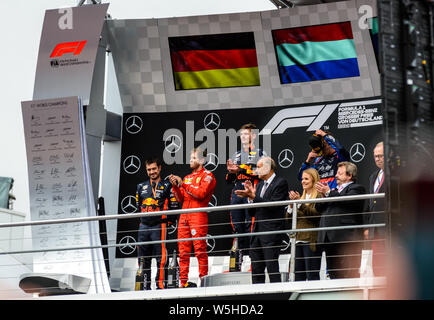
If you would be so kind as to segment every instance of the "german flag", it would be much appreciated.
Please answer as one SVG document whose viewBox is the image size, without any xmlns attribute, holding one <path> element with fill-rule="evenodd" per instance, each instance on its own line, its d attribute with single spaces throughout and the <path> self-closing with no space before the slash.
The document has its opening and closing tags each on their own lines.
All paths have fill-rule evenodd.
<svg viewBox="0 0 434 320">
<path fill-rule="evenodd" d="M 176 90 L 215 88 L 232 87 L 255 86 L 260 85 L 257 58 L 253 31 L 244 33 L 236 33 L 178 37 L 169 37 L 169 43 Z"/>
</svg>

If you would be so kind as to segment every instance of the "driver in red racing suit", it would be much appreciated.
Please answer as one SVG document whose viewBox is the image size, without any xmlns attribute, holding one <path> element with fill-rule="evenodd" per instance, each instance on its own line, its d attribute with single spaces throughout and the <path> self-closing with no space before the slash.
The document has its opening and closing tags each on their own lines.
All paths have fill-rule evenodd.
<svg viewBox="0 0 434 320">
<path fill-rule="evenodd" d="M 212 196 L 216 185 L 216 181 L 213 174 L 202 167 L 206 158 L 206 153 L 197 147 L 191 151 L 190 166 L 193 170 L 192 174 L 186 176 L 183 180 L 179 176 L 171 175 L 169 179 L 173 186 L 173 192 L 177 201 L 183 202 L 182 209 L 207 207 Z M 191 249 L 193 244 L 195 255 L 198 261 L 200 278 L 208 274 L 208 260 L 206 239 L 189 241 L 178 241 L 179 253 L 180 277 L 180 287 L 188 286 L 192 283 L 188 282 Z M 178 226 L 178 239 L 183 239 L 201 237 L 206 237 L 208 230 L 208 217 L 207 212 L 196 212 L 194 213 L 185 213 L 180 215 Z"/>
</svg>

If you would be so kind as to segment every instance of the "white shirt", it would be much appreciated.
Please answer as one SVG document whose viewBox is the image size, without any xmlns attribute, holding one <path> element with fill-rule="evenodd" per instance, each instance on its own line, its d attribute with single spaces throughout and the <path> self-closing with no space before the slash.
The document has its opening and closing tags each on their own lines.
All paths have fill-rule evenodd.
<svg viewBox="0 0 434 320">
<path fill-rule="evenodd" d="M 341 186 L 338 186 L 338 191 L 339 193 L 345 188 L 352 183 L 354 182 L 352 181 L 350 181 L 350 182 L 342 184 Z"/>
<path fill-rule="evenodd" d="M 265 182 L 264 180 L 264 184 L 261 191 L 260 197 L 263 197 L 267 188 L 268 188 L 271 183 L 276 175 L 274 172 Z"/>
<path fill-rule="evenodd" d="M 352 183 L 354 182 L 352 181 L 350 181 L 350 182 L 342 184 L 343 185 L 338 185 L 336 189 L 339 193 L 346 187 Z M 330 193 L 330 189 L 329 191 L 325 193 L 325 196 L 328 197 Z"/>
<path fill-rule="evenodd" d="M 293 206 L 291 205 L 290 204 L 287 208 L 287 210 L 288 214 L 292 214 L 293 210 Z M 296 239 L 296 244 L 303 243 L 309 243 L 309 241 L 297 240 Z M 310 199 L 311 195 L 310 194 L 306 194 L 305 199 Z M 299 202 L 297 205 L 297 209 L 300 208 L 301 204 Z"/>
<path fill-rule="evenodd" d="M 374 192 L 376 192 L 379 185 L 382 179 L 384 173 L 383 170 L 380 170 L 375 181 L 374 186 Z"/>
<path fill-rule="evenodd" d="M 287 210 L 288 213 L 291 214 L 292 214 L 293 209 L 293 205 L 288 205 Z M 310 199 L 311 195 L 310 194 L 306 194 L 305 199 Z M 297 209 L 300 208 L 301 204 L 302 203 L 298 203 L 297 205 Z"/>
</svg>

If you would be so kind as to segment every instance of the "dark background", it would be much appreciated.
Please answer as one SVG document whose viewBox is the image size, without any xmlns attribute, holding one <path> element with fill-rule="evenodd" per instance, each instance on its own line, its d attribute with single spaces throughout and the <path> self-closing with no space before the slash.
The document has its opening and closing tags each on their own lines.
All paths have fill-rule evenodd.
<svg viewBox="0 0 434 320">
<path fill-rule="evenodd" d="M 285 108 L 301 107 L 296 105 L 291 106 L 271 107 L 225 110 L 211 110 L 184 112 L 152 113 L 132 113 L 124 114 L 124 126 L 122 134 L 122 148 L 119 193 L 118 214 L 125 214 L 121 208 L 121 201 L 128 195 L 134 196 L 137 184 L 148 179 L 145 169 L 145 159 L 151 156 L 159 156 L 162 160 L 165 144 L 163 137 L 165 131 L 170 128 L 180 129 L 186 139 L 186 121 L 194 121 L 195 132 L 203 128 L 204 118 L 211 112 L 218 114 L 221 120 L 219 129 L 227 129 L 232 128 L 238 131 L 243 124 L 250 122 L 255 123 L 260 131 L 278 111 Z M 383 139 L 382 125 L 362 127 L 338 129 L 338 107 L 334 112 L 324 124 L 322 129 L 326 129 L 332 132 L 335 138 L 350 151 L 351 146 L 356 143 L 362 143 L 365 148 L 365 156 L 362 161 L 356 163 L 358 170 L 358 182 L 367 188 L 369 175 L 376 168 L 372 154 L 374 146 Z M 277 174 L 286 178 L 291 190 L 297 190 L 301 193 L 301 186 L 297 178 L 298 171 L 310 151 L 307 140 L 313 131 L 307 132 L 307 127 L 287 128 L 283 134 L 273 134 L 271 140 L 271 156 L 277 162 L 279 153 L 284 149 L 291 149 L 294 155 L 294 160 L 291 166 L 284 169 L 278 165 Z M 220 162 L 219 166 L 213 171 L 217 184 L 214 194 L 217 200 L 217 205 L 228 205 L 232 186 L 225 183 L 226 166 L 225 162 Z M 208 234 L 213 235 L 228 234 L 232 233 L 229 212 L 225 211 L 209 213 L 209 229 Z M 163 178 L 172 173 L 183 177 L 191 172 L 188 161 L 189 149 L 186 153 L 186 141 L 182 141 L 184 145 L 183 150 L 184 164 L 163 165 L 161 177 Z M 118 224 L 117 244 L 123 236 L 129 235 L 137 239 L 138 219 L 119 219 Z M 124 171 L 123 165 L 124 159 L 131 155 L 137 156 L 141 162 L 141 169 L 136 174 L 129 174 Z M 232 238 L 215 240 L 215 248 L 208 254 L 213 255 L 227 255 L 232 245 Z M 143 123 L 142 129 L 137 134 L 131 134 L 126 131 L 125 123 L 129 117 L 134 115 L 139 116 Z M 136 255 L 137 251 L 130 255 L 125 255 L 117 249 L 116 257 L 132 257 Z M 170 253 L 176 248 L 176 243 L 169 243 L 167 246 Z M 168 239 L 176 239 L 177 231 L 168 235 Z M 382 114 L 381 104 L 377 104 L 378 110 L 377 116 Z M 227 144 L 226 157 L 232 157 Z M 262 137 L 260 136 L 257 146 L 262 147 Z M 216 143 L 216 151 L 218 151 L 217 142 L 217 131 L 215 131 Z M 194 145 L 199 146 L 204 141 L 197 141 Z M 350 102 L 349 101 L 334 101 L 334 103 Z M 359 99 L 354 101 L 361 101 L 373 99 Z"/>
</svg>

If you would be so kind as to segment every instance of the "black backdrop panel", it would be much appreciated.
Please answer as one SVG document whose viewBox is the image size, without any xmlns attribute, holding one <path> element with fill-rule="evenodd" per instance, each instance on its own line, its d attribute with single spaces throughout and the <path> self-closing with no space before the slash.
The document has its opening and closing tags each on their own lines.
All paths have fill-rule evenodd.
<svg viewBox="0 0 434 320">
<path fill-rule="evenodd" d="M 310 135 L 317 129 L 329 130 L 341 144 L 345 146 L 352 156 L 352 160 L 358 167 L 358 182 L 367 186 L 369 175 L 375 168 L 372 152 L 376 144 L 383 139 L 381 100 L 374 97 L 370 99 L 328 102 L 319 104 L 225 110 L 155 113 L 124 113 L 118 214 L 138 213 L 134 197 L 137 184 L 147 179 L 144 161 L 151 156 L 157 156 L 163 159 L 162 178 L 172 173 L 183 177 L 191 172 L 188 161 L 191 148 L 206 143 L 208 147 L 215 146 L 215 150 L 210 150 L 217 155 L 205 166 L 214 173 L 217 183 L 211 205 L 229 205 L 231 186 L 225 183 L 226 159 L 232 156 L 229 140 L 223 133 L 238 131 L 243 124 L 250 122 L 255 123 L 261 133 L 268 129 L 272 136 L 259 134 L 256 145 L 268 151 L 278 166 L 277 173 L 287 179 L 290 189 L 301 191 L 301 186 L 297 178 L 299 168 L 306 158 L 310 150 L 307 142 Z M 138 251 L 128 244 L 137 240 L 138 219 L 119 219 L 117 242 L 122 245 L 117 248 L 117 257 L 135 257 Z M 231 229 L 229 211 L 209 212 L 209 235 L 231 234 Z M 232 244 L 232 239 L 208 240 L 209 255 L 226 255 Z M 168 239 L 176 239 L 177 230 L 173 228 L 169 230 Z M 168 243 L 169 253 L 176 247 L 176 243 Z M 200 135 L 205 132 L 205 139 Z M 239 148 L 239 137 L 237 143 Z"/>
</svg>

